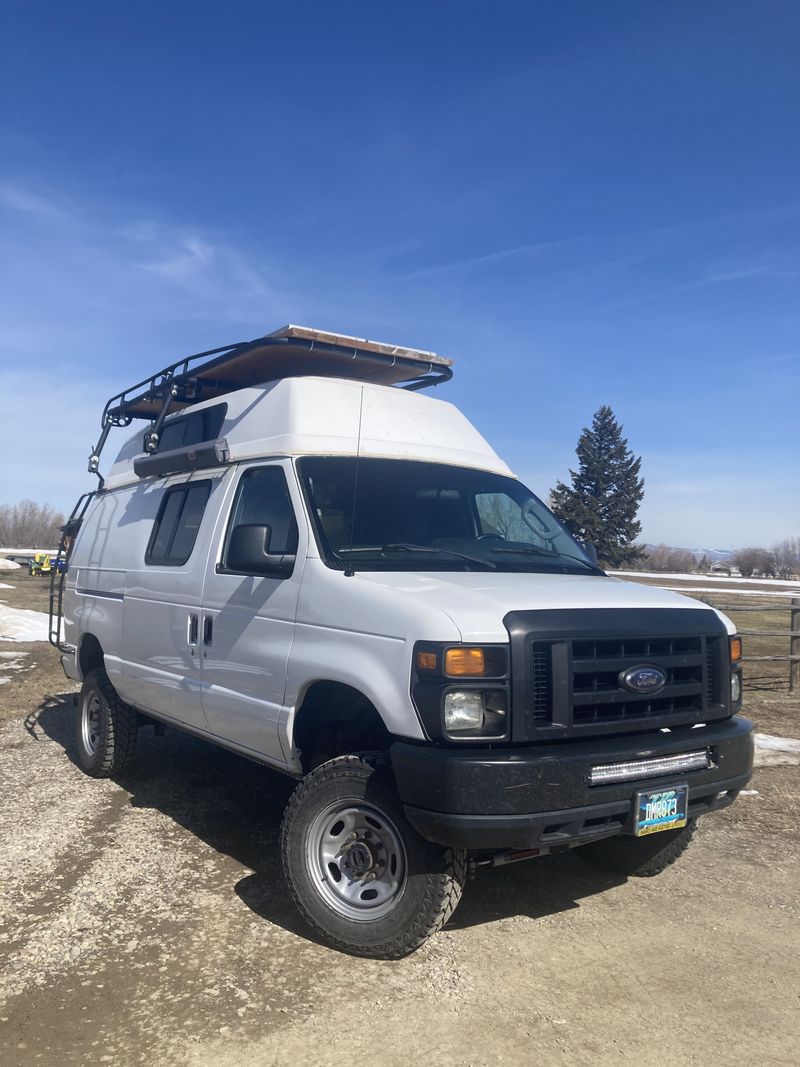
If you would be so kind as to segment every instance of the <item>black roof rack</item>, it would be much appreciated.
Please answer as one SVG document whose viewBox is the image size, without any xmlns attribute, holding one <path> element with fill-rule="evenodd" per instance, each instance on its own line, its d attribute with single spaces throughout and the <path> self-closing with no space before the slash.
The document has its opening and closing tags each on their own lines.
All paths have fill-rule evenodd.
<svg viewBox="0 0 800 1067">
<path fill-rule="evenodd" d="M 110 398 L 102 412 L 101 436 L 89 459 L 89 471 L 96 474 L 102 483 L 98 470 L 100 454 L 112 427 L 129 425 L 134 418 L 151 419 L 154 424 L 145 436 L 145 451 L 156 452 L 163 421 L 169 412 L 243 388 L 287 377 L 315 375 L 354 379 L 416 390 L 439 384 L 452 378 L 452 361 L 432 353 L 292 325 L 288 325 L 270 335 L 194 354 L 181 359 Z"/>
</svg>

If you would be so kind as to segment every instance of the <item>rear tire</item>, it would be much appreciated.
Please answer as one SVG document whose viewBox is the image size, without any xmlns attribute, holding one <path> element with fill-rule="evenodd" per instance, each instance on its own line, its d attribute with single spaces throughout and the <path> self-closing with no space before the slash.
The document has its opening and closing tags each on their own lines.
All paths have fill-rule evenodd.
<svg viewBox="0 0 800 1067">
<path fill-rule="evenodd" d="M 98 667 L 86 675 L 78 700 L 77 731 L 77 747 L 80 766 L 88 775 L 98 778 L 106 778 L 125 769 L 134 755 L 138 728 L 137 713 L 120 699 L 103 669 Z"/>
<path fill-rule="evenodd" d="M 695 820 L 691 820 L 683 828 L 659 832 L 641 838 L 620 835 L 580 846 L 575 850 L 585 861 L 600 869 L 627 876 L 651 877 L 660 873 L 679 858 L 687 849 L 695 832 Z"/>
<path fill-rule="evenodd" d="M 401 958 L 416 950 L 448 921 L 460 899 L 466 874 L 466 852 L 440 847 L 424 840 L 407 821 L 385 758 L 369 754 L 339 756 L 314 769 L 297 787 L 286 808 L 281 831 L 281 849 L 286 880 L 296 905 L 311 927 L 330 945 L 351 955 L 386 959 Z"/>
</svg>

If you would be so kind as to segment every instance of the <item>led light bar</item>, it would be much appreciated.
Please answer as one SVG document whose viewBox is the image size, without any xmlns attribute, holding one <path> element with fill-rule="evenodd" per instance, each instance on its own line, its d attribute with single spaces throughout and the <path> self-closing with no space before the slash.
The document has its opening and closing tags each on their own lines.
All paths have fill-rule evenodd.
<svg viewBox="0 0 800 1067">
<path fill-rule="evenodd" d="M 608 784 L 646 778 L 671 775 L 696 770 L 706 769 L 711 765 L 710 752 L 706 750 L 655 758 L 595 766 L 590 772 L 590 785 Z"/>
</svg>

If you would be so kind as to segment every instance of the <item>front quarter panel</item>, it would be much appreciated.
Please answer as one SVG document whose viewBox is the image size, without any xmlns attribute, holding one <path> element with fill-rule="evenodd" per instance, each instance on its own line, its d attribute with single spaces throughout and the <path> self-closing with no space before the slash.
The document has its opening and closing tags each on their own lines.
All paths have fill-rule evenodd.
<svg viewBox="0 0 800 1067">
<path fill-rule="evenodd" d="M 415 640 L 461 641 L 460 631 L 446 614 L 399 591 L 379 589 L 356 574 L 350 578 L 327 567 L 320 559 L 308 558 L 304 572 L 287 680 L 286 709 L 280 735 L 287 759 L 291 760 L 294 715 L 310 685 L 319 680 L 337 681 L 358 690 L 374 704 L 391 735 L 423 741 L 425 735 L 410 696 L 411 660 Z"/>
</svg>

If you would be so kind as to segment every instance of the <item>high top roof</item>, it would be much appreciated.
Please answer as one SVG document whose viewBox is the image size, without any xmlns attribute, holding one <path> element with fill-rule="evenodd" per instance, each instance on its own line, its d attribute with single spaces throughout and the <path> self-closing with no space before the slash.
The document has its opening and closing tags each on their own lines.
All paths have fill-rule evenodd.
<svg viewBox="0 0 800 1067">
<path fill-rule="evenodd" d="M 447 402 L 399 389 L 347 380 L 306 376 L 276 381 L 263 386 L 238 390 L 220 399 L 209 400 L 190 407 L 193 412 L 225 405 L 219 437 L 224 440 L 227 462 L 264 459 L 281 456 L 323 455 L 346 455 L 420 460 L 482 469 L 508 475 L 508 467 L 460 411 Z M 141 429 L 123 447 L 105 481 L 106 489 L 141 481 L 134 471 L 134 460 L 143 454 Z"/>
</svg>

